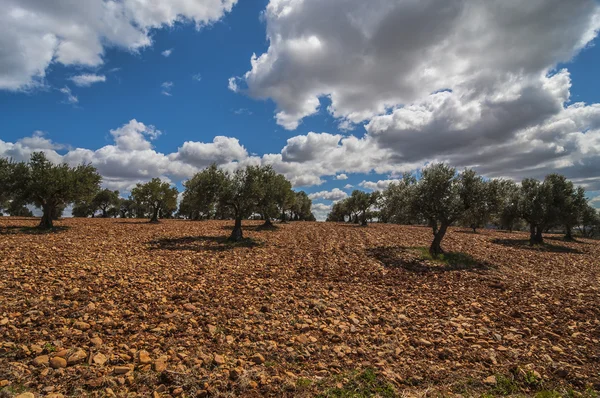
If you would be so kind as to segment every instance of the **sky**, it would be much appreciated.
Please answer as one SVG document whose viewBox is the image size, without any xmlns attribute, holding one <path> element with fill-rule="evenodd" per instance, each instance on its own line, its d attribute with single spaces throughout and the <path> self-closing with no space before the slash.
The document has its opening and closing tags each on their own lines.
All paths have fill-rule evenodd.
<svg viewBox="0 0 600 398">
<path fill-rule="evenodd" d="M 600 55 L 597 36 L 600 25 L 600 3 L 596 0 L 418 0 L 170 0 L 0 0 L 0 156 L 26 161 L 33 151 L 44 151 L 52 161 L 76 164 L 91 162 L 103 176 L 103 186 L 127 194 L 135 184 L 157 176 L 182 188 L 182 182 L 213 162 L 230 171 L 251 164 L 269 164 L 312 197 L 314 214 L 323 220 L 334 201 L 347 197 L 353 189 L 382 190 L 405 171 L 416 171 L 432 162 L 446 162 L 460 169 L 470 167 L 489 178 L 540 178 L 555 171 L 585 187 L 594 207 L 600 207 Z"/>
</svg>

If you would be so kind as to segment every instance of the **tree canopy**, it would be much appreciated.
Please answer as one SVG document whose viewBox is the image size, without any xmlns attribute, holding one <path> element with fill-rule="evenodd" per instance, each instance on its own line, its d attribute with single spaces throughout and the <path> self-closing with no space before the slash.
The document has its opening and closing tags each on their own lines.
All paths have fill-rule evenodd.
<svg viewBox="0 0 600 398">
<path fill-rule="evenodd" d="M 139 183 L 131 190 L 131 197 L 133 201 L 149 211 L 150 215 L 150 222 L 159 222 L 159 216 L 174 212 L 177 207 L 177 201 L 178 191 L 176 187 L 172 187 L 168 182 L 163 182 L 158 178 L 154 178 L 145 184 Z"/>
<path fill-rule="evenodd" d="M 57 218 L 68 204 L 81 200 L 89 199 L 99 188 L 101 178 L 94 167 L 88 164 L 84 164 L 72 167 L 67 164 L 54 164 L 48 160 L 43 152 L 34 152 L 26 165 L 22 163 L 15 166 L 14 174 L 19 183 L 15 183 L 15 199 L 27 203 L 31 203 L 42 209 L 43 215 L 39 226 L 43 228 L 53 228 L 53 220 Z"/>
</svg>

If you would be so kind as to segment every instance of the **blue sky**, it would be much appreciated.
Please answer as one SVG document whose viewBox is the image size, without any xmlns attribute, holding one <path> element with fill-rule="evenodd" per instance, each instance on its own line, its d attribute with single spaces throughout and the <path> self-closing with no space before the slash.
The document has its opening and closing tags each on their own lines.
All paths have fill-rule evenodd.
<svg viewBox="0 0 600 398">
<path fill-rule="evenodd" d="M 416 5 L 411 1 L 376 0 L 366 8 L 360 0 L 321 2 L 314 0 L 177 0 L 162 8 L 125 0 L 115 3 L 121 12 L 105 15 L 107 0 L 85 0 L 75 9 L 62 0 L 52 10 L 41 0 L 25 3 L 7 0 L 4 16 L 0 17 L 0 82 L 0 155 L 26 159 L 33 150 L 45 150 L 53 160 L 74 163 L 91 160 L 105 177 L 105 186 L 126 192 L 136 183 L 158 175 L 181 187 L 181 182 L 213 161 L 230 170 L 247 164 L 272 164 L 298 188 L 313 194 L 316 211 L 322 219 L 332 202 L 357 189 L 381 189 L 403 172 L 417 169 L 432 161 L 446 161 L 457 167 L 473 167 L 488 177 L 541 178 L 549 172 L 559 172 L 585 186 L 599 208 L 600 178 L 600 81 L 595 75 L 600 63 L 600 50 L 597 45 L 599 5 L 595 0 L 575 0 L 566 6 L 548 0 L 525 6 L 516 1 L 483 3 L 463 0 L 451 5 L 441 0 Z M 98 81 L 87 85 L 77 82 L 77 76 Z"/>
</svg>

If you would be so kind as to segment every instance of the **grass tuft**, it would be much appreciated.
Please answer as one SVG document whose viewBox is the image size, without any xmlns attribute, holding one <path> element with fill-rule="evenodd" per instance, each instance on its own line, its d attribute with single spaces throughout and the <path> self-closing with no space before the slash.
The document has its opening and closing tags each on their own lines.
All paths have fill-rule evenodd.
<svg viewBox="0 0 600 398">
<path fill-rule="evenodd" d="M 364 398 L 371 397 L 392 398 L 397 396 L 396 392 L 392 384 L 383 380 L 376 373 L 373 369 L 367 369 L 362 372 L 353 372 L 346 383 L 341 386 L 337 386 L 326 391 L 317 397 L 326 398 Z"/>
</svg>

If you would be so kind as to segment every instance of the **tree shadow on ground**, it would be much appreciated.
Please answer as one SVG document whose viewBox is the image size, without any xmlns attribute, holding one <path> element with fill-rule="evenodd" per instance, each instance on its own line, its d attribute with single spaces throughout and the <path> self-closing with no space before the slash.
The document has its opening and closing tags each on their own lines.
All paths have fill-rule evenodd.
<svg viewBox="0 0 600 398">
<path fill-rule="evenodd" d="M 474 259 L 473 257 L 465 253 L 455 252 L 446 252 L 437 259 L 432 259 L 426 248 L 420 247 L 384 246 L 372 248 L 366 249 L 367 254 L 382 263 L 385 267 L 394 268 L 401 268 L 407 271 L 421 273 L 432 272 L 465 271 L 486 270 L 496 267 L 492 264 Z"/>
<path fill-rule="evenodd" d="M 231 250 L 237 247 L 245 247 L 250 248 L 262 246 L 262 243 L 250 238 L 246 238 L 239 242 L 230 242 L 227 237 L 219 236 L 199 236 L 197 237 L 165 238 L 156 240 L 149 242 L 150 250 L 169 250 L 192 251 L 222 251 Z"/>
<path fill-rule="evenodd" d="M 18 234 L 33 235 L 43 235 L 56 233 L 60 233 L 66 231 L 71 228 L 67 226 L 58 226 L 48 229 L 43 228 L 28 226 L 2 226 L 0 229 L 0 235 L 14 235 Z"/>
<path fill-rule="evenodd" d="M 478 230 L 475 232 L 471 230 L 457 230 L 452 232 L 458 233 L 473 235 L 480 235 L 479 230 Z"/>
<path fill-rule="evenodd" d="M 495 244 L 516 248 L 542 252 L 560 253 L 564 253 L 583 254 L 580 250 L 564 246 L 552 244 L 546 242 L 542 245 L 538 245 L 530 246 L 528 239 L 493 239 L 491 242 Z M 544 238 L 546 241 L 550 238 Z"/>
<path fill-rule="evenodd" d="M 590 243 L 586 242 L 577 239 L 581 237 L 578 236 L 577 238 L 574 237 L 571 241 L 567 240 L 563 237 L 553 236 L 549 236 L 551 237 L 544 237 L 545 240 L 550 240 L 559 242 L 572 243 L 582 244 L 586 245 Z"/>
<path fill-rule="evenodd" d="M 273 224 L 270 226 L 266 226 L 263 224 L 259 224 L 261 225 L 245 225 L 241 228 L 245 231 L 259 231 L 257 232 L 264 231 L 275 231 L 279 229 L 277 225 Z M 233 225 L 225 225 L 220 228 L 227 231 L 231 231 L 235 228 L 234 227 Z"/>
</svg>

